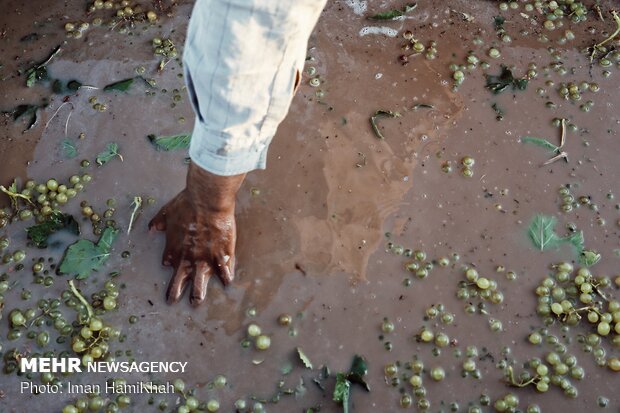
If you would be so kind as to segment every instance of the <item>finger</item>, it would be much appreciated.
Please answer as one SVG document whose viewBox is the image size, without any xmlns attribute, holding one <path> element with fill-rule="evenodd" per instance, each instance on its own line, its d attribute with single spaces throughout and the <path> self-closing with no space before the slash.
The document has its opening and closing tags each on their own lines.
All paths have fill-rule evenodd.
<svg viewBox="0 0 620 413">
<path fill-rule="evenodd" d="M 150 230 L 154 229 L 158 231 L 165 231 L 166 229 L 166 216 L 165 207 L 164 207 L 159 210 L 159 211 L 154 218 L 150 221 L 148 226 Z"/>
<path fill-rule="evenodd" d="M 217 272 L 218 276 L 222 282 L 225 286 L 229 284 L 233 281 L 234 277 L 234 257 L 224 256 L 223 258 L 216 260 Z"/>
<path fill-rule="evenodd" d="M 171 304 L 178 302 L 183 294 L 188 284 L 190 276 L 190 265 L 188 261 L 184 259 L 181 259 L 179 264 L 175 269 L 175 273 L 168 287 L 166 295 L 167 302 Z"/>
<path fill-rule="evenodd" d="M 200 261 L 195 264 L 195 273 L 193 279 L 192 287 L 190 297 L 190 304 L 195 307 L 199 306 L 201 304 L 205 301 L 207 290 L 208 282 L 212 274 L 212 270 L 210 266 L 204 261 Z"/>
<path fill-rule="evenodd" d="M 167 241 L 164 251 L 162 255 L 162 265 L 165 266 L 171 266 L 173 265 L 173 261 L 174 255 L 172 248 L 169 247 L 169 243 Z"/>
</svg>

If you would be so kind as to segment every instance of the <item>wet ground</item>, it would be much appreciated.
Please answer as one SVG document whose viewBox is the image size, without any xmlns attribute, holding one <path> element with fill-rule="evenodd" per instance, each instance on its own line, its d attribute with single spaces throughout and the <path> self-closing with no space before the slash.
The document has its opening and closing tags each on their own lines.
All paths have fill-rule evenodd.
<svg viewBox="0 0 620 413">
<path fill-rule="evenodd" d="M 493 402 L 510 392 L 519 396 L 521 411 L 534 402 L 545 412 L 598 410 L 599 397 L 609 398 L 608 411 L 620 410 L 617 373 L 596 365 L 594 356 L 583 351 L 578 337 L 594 330 L 586 320 L 564 332 L 558 322 L 548 328 L 575 355 L 587 378 L 571 381 L 579 392 L 575 400 L 553 385 L 544 395 L 533 388 L 508 387 L 504 379 L 502 359 L 519 371 L 530 357 L 544 358 L 555 346 L 529 344 L 527 334 L 544 325 L 537 313 L 536 287 L 551 273 L 550 264 L 566 261 L 579 267 L 578 258 L 568 244 L 541 253 L 528 238 L 527 227 L 537 213 L 558 217 L 557 232 L 564 236 L 570 223 L 584 231 L 585 247 L 603 257 L 590 271 L 613 278 L 619 274 L 618 167 L 618 68 L 591 64 L 581 50 L 611 35 L 616 26 L 609 12 L 613 3 L 600 4 L 604 21 L 591 9 L 587 21 L 548 31 L 536 9 L 500 11 L 495 1 L 422 2 L 402 20 L 384 22 L 367 20 L 366 16 L 403 5 L 330 0 L 310 41 L 306 73 L 290 112 L 270 147 L 268 170 L 250 173 L 238 196 L 237 215 L 239 232 L 236 283 L 225 289 L 213 279 L 205 307 L 192 310 L 186 301 L 171 307 L 163 299 L 170 271 L 160 266 L 163 236 L 147 232 L 148 219 L 184 185 L 186 151 L 156 151 L 146 138 L 148 134 L 167 135 L 190 132 L 194 117 L 184 92 L 179 63 L 173 58 L 160 73 L 151 42 L 154 37 L 172 38 L 180 55 L 191 4 L 178 4 L 154 24 L 140 23 L 124 33 L 106 26 L 90 28 L 78 39 L 64 37 L 64 23 L 110 17 L 109 9 L 86 15 L 82 2 L 56 3 L 8 1 L 0 25 L 2 31 L 1 110 L 49 99 L 49 106 L 38 111 L 38 122 L 27 132 L 23 121 L 3 120 L 0 177 L 5 187 L 16 177 L 44 182 L 52 176 L 64 182 L 74 173 L 90 173 L 93 179 L 64 210 L 80 217 L 79 201 L 86 200 L 100 213 L 109 197 L 117 200 L 115 220 L 122 230 L 104 270 L 78 285 L 87 294 L 100 290 L 110 271 L 119 271 L 119 308 L 104 315 L 106 322 L 121 328 L 126 340 L 110 344 L 113 350 L 129 350 L 137 361 L 190 361 L 189 370 L 180 376 L 203 400 L 218 399 L 223 411 L 232 411 L 236 399 L 271 399 L 284 379 L 283 389 L 295 389 L 303 379 L 295 395 L 282 395 L 278 403 L 265 403 L 266 412 L 300 412 L 319 404 L 322 412 L 343 411 L 332 399 L 335 378 L 327 379 L 324 392 L 313 381 L 323 364 L 333 372 L 347 371 L 355 353 L 367 358 L 370 393 L 352 385 L 351 412 L 418 410 L 400 408 L 401 394 L 414 395 L 405 363 L 416 358 L 425 361 L 424 387 L 433 412 L 468 411 L 486 393 Z M 30 257 L 60 258 L 70 239 L 62 234 L 46 251 L 28 248 L 27 267 L 19 272 L 12 263 L 3 267 L 13 288 L 6 292 L 0 342 L 5 356 L 9 350 L 39 351 L 31 340 L 8 341 L 8 314 L 11 309 L 32 307 L 40 297 L 58 297 L 68 276 L 54 276 L 54 285 L 47 288 L 31 283 Z M 83 395 L 21 395 L 16 374 L 0 376 L 0 412 L 56 412 Z M 505 298 L 501 304 L 486 303 L 487 314 L 468 314 L 465 307 L 481 299 L 457 300 L 456 295 L 466 265 L 496 281 Z M 50 77 L 67 81 L 73 79 L 96 88 L 81 88 L 75 93 L 51 94 L 49 83 L 27 88 L 22 70 L 43 59 L 60 43 L 62 51 L 49 66 Z M 501 64 L 513 67 L 515 77 L 525 76 L 531 63 L 537 67 L 525 91 L 509 89 L 495 96 L 485 89 L 485 74 L 499 74 Z M 565 151 L 569 158 L 542 166 L 553 154 L 543 148 L 519 141 L 524 136 L 542 137 L 559 146 L 561 129 L 552 119 L 567 118 Z M 437 41 L 436 60 L 412 55 L 405 66 L 399 60 L 406 30 L 425 45 Z M 564 99 L 557 93 L 560 82 L 597 82 L 600 91 L 583 91 L 579 103 Z M 491 66 L 465 71 L 465 80 L 455 91 L 450 63 L 463 64 L 470 51 Z M 241 347 L 250 323 L 257 323 L 272 340 L 267 351 Z M 177 395 L 156 396 L 151 407 L 147 395 L 137 395 L 126 411 L 156 411 L 160 400 L 168 400 L 167 411 L 176 411 Z M 423 251 L 433 267 L 426 278 L 406 270 L 406 249 Z M 596 208 L 585 205 L 563 213 L 558 188 L 569 184 L 574 197 L 588 196 Z M 106 84 L 136 76 L 142 66 L 154 86 L 136 80 L 127 93 L 101 91 Z M 414 337 L 425 327 L 450 336 L 448 348 L 419 342 Z M 479 378 L 461 376 L 467 346 L 477 346 Z M 117 142 L 122 157 L 96 168 L 94 158 L 111 142 Z M 11 239 L 10 251 L 25 243 L 24 229 L 29 223 L 14 223 L 2 231 Z M 126 232 L 135 195 L 155 199 L 143 208 L 129 236 Z M 441 304 L 455 317 L 451 325 L 426 317 L 428 307 Z M 383 140 L 373 132 L 368 119 L 378 110 L 398 112 L 400 117 L 377 119 Z M 106 374 L 70 376 L 72 382 L 103 383 Z M 140 379 L 173 380 L 180 375 L 125 375 L 129 383 Z M 500 41 L 493 20 L 504 15 L 503 26 L 513 42 Z M 612 334 L 602 339 L 607 358 L 618 357 Z M 400 385 L 384 373 L 385 365 L 399 362 Z M 436 365 L 445 368 L 447 379 L 435 383 L 427 372 Z M 295 353 L 300 346 L 314 364 L 314 372 L 304 368 Z M 474 157 L 473 177 L 463 177 L 461 159 Z M 212 390 L 210 384 L 218 374 L 227 377 L 226 387 Z M 78 155 L 68 160 L 65 139 L 75 144 Z M 291 327 L 277 324 L 279 314 L 292 315 Z M 569 28 L 577 37 L 561 45 L 558 40 Z M 492 332 L 490 319 L 501 320 L 504 331 Z M 381 332 L 384 317 L 394 324 L 394 332 Z M 85 219 L 82 237 L 96 239 Z M 491 46 L 502 51 L 497 60 L 486 56 Z M 33 291 L 29 302 L 19 298 L 22 289 Z M 587 113 L 579 108 L 589 99 L 594 105 Z M 567 73 L 548 67 L 559 60 Z M 103 113 L 92 108 L 95 102 L 108 106 Z M 606 293 L 619 298 L 618 287 L 611 286 Z M 91 167 L 81 168 L 80 160 L 90 159 Z M 317 88 L 308 83 L 315 76 L 321 81 Z"/>
</svg>

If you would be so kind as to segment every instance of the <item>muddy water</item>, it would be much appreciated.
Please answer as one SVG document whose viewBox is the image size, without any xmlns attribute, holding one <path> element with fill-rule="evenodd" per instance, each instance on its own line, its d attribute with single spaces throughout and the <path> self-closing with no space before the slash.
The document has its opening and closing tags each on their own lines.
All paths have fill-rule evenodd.
<svg viewBox="0 0 620 413">
<path fill-rule="evenodd" d="M 237 398 L 271 397 L 281 378 L 293 389 L 302 376 L 308 392 L 304 397 L 285 396 L 266 411 L 287 412 L 322 404 L 322 411 L 339 411 L 328 392 L 324 393 L 311 381 L 318 373 L 301 369 L 293 350 L 300 345 L 316 366 L 327 364 L 334 372 L 348 369 L 353 354 L 364 354 L 369 361 L 371 394 L 353 388 L 353 412 L 398 411 L 399 388 L 386 385 L 382 366 L 418 355 L 428 367 L 444 366 L 448 378 L 439 384 L 424 376 L 432 411 L 448 411 L 450 402 L 458 402 L 462 412 L 484 392 L 494 399 L 512 390 L 521 397 L 521 406 L 536 402 L 547 412 L 594 410 L 598 395 L 611 399 L 610 412 L 620 408 L 615 392 L 619 379 L 600 367 L 576 344 L 568 347 L 588 373 L 586 382 L 576 382 L 580 398 L 569 400 L 555 387 L 542 396 L 531 389 L 508 389 L 495 365 L 506 345 L 519 363 L 550 350 L 531 346 L 524 341 L 531 329 L 540 326 L 533 289 L 548 272 L 549 263 L 576 259 L 568 247 L 543 253 L 534 250 L 525 234 L 527 222 L 538 212 L 559 215 L 558 233 L 570 221 L 585 231 L 586 247 L 599 251 L 604 259 L 592 269 L 597 274 L 616 275 L 618 263 L 614 250 L 619 248 L 617 200 L 608 200 L 607 192 L 617 193 L 618 86 L 614 78 L 603 79 L 600 68 L 590 69 L 578 51 L 594 37 L 580 38 L 563 52 L 563 62 L 575 72 L 563 78 L 553 72 L 532 81 L 526 91 L 490 96 L 480 70 L 470 75 L 456 93 L 451 91 L 448 64 L 462 61 L 470 48 L 482 57 L 495 36 L 491 20 L 498 12 L 494 3 L 455 2 L 451 11 L 439 5 L 422 4 L 406 20 L 374 25 L 359 16 L 365 2 L 333 2 L 328 5 L 310 41 L 306 68 L 315 67 L 322 83 L 317 89 L 308 85 L 306 76 L 289 115 L 271 145 L 267 170 L 250 174 L 239 194 L 237 213 L 239 230 L 237 281 L 225 291 L 217 281 L 210 284 L 209 305 L 193 311 L 186 302 L 170 307 L 162 301 L 170 272 L 159 266 L 163 237 L 146 232 L 147 220 L 182 187 L 186 168 L 183 152 L 154 152 L 145 135 L 188 132 L 193 119 L 187 99 L 175 103 L 173 89 L 182 90 L 179 64 L 171 61 L 160 75 L 154 71 L 158 61 L 152 57 L 150 39 L 155 36 L 171 37 L 180 49 L 190 4 L 181 5 L 161 25 L 127 36 L 104 29 L 91 29 L 82 40 L 69 40 L 49 70 L 53 76 L 98 87 L 133 76 L 140 65 L 157 81 L 155 96 L 146 96 L 147 86 L 137 82 L 128 94 L 105 93 L 99 89 L 83 89 L 62 107 L 64 96 L 54 96 L 34 130 L 21 134 L 22 126 L 8 122 L 3 132 L 13 140 L 3 143 L 3 184 L 14 175 L 43 180 L 53 176 L 64 179 L 80 170 L 79 160 L 92 159 L 110 142 L 118 142 L 123 156 L 100 168 L 89 167 L 94 180 L 79 197 L 103 210 L 106 199 L 114 197 L 118 202 L 116 219 L 121 228 L 127 228 L 133 196 L 154 197 L 155 204 L 145 207 L 130 235 L 120 236 L 108 268 L 121 271 L 120 310 L 106 318 L 126 332 L 127 340 L 116 349 L 131 349 L 136 360 L 190 361 L 190 368 L 182 377 L 204 399 L 217 398 L 226 412 Z M 9 9 L 16 19 L 7 23 L 6 50 L 37 62 L 62 39 L 59 21 L 82 19 L 81 6 L 65 5 L 50 10 L 12 3 Z M 490 316 L 465 314 L 463 302 L 454 299 L 463 264 L 472 265 L 497 281 L 506 298 L 502 305 L 489 305 Z M 499 73 L 499 62 L 516 65 L 520 75 L 531 61 L 541 67 L 552 62 L 545 45 L 517 34 L 523 28 L 539 33 L 513 15 L 505 25 L 516 40 L 512 46 L 502 46 L 502 61 L 492 63 L 489 73 Z M 460 350 L 475 344 L 480 350 L 482 379 L 460 378 L 462 358 L 455 358 L 452 346 L 434 357 L 431 345 L 418 344 L 412 338 L 424 325 L 448 333 Z M 5 376 L 0 382 L 4 395 L 0 411 L 55 412 L 76 396 L 20 396 L 18 378 Z M 420 56 L 404 67 L 397 60 L 402 39 L 359 32 L 365 26 L 385 26 L 400 33 L 409 28 L 423 41 L 438 41 L 438 60 L 426 61 Z M 407 259 L 385 251 L 387 241 L 425 251 L 430 259 L 460 255 L 448 268 L 434 268 L 427 279 L 417 280 L 402 268 Z M 566 117 L 580 129 L 569 133 L 565 149 L 570 161 L 540 167 L 548 157 L 544 149 L 519 143 L 520 136 L 530 135 L 559 140 L 559 129 L 551 125 L 552 117 Z M 576 105 L 561 100 L 547 81 L 598 81 L 603 90 L 583 96 L 596 102 L 593 111 L 583 114 Z M 2 81 L 3 106 L 36 101 L 50 94 L 43 87 L 24 93 L 23 76 Z M 574 195 L 589 195 L 599 206 L 598 214 L 586 208 L 560 215 L 558 186 L 578 183 Z M 266 353 L 240 347 L 248 323 L 257 322 L 272 339 L 272 346 Z M 423 319 L 425 308 L 439 302 L 456 315 L 453 326 Z M 399 111 L 401 117 L 379 119 L 384 141 L 373 135 L 367 119 L 377 110 Z M 62 277 L 46 290 L 20 279 L 20 285 L 51 298 L 62 290 Z M 59 149 L 64 137 L 75 140 L 79 156 L 66 160 Z M 474 177 L 465 179 L 458 171 L 461 157 L 475 157 Z M 279 313 L 291 313 L 297 336 L 275 323 Z M 218 374 L 226 374 L 229 384 L 224 390 L 209 390 L 207 384 Z M 34 28 L 47 35 L 26 47 L 18 40 Z M 95 291 L 106 277 L 104 272 L 81 284 L 86 291 Z M 380 341 L 382 318 L 394 321 L 395 331 Z M 13 225 L 7 232 L 17 245 L 23 238 L 23 225 Z M 502 320 L 506 332 L 492 333 L 487 324 L 490 317 Z M 24 307 L 15 289 L 7 297 L 6 308 Z M 494 271 L 499 264 L 519 274 L 515 282 Z M 91 96 L 109 107 L 102 114 L 92 109 Z M 146 397 L 140 395 L 131 411 L 145 410 Z M 503 122 L 496 122 L 493 102 L 505 111 Z M 14 73 L 20 62 L 7 62 L 2 75 Z M 7 326 L 2 324 L 3 352 L 16 346 L 5 340 Z M 75 381 L 103 382 L 104 376 L 71 378 Z M 458 10 L 475 16 L 475 22 L 463 22 Z M 291 362 L 296 368 L 284 377 L 280 369 Z M 487 40 L 484 47 L 471 43 L 476 34 Z M 455 170 L 447 175 L 440 166 L 448 160 Z M 139 316 L 138 324 L 128 324 L 129 314 Z M 548 99 L 557 103 L 555 110 L 544 107 Z M 413 109 L 416 104 L 433 105 L 433 109 Z M 67 210 L 79 214 L 75 200 Z M 247 316 L 248 308 L 256 308 L 258 316 Z M 385 351 L 384 341 L 390 340 L 394 349 Z M 125 249 L 131 253 L 129 260 L 119 257 Z M 536 95 L 537 87 L 547 89 L 543 97 Z M 409 288 L 402 285 L 405 278 L 414 280 Z M 62 247 L 48 252 L 58 258 Z M 84 236 L 94 238 L 84 223 Z M 46 24 L 32 27 L 33 18 Z M 587 331 L 582 325 L 572 335 Z M 130 376 L 130 381 L 150 377 Z"/>
</svg>

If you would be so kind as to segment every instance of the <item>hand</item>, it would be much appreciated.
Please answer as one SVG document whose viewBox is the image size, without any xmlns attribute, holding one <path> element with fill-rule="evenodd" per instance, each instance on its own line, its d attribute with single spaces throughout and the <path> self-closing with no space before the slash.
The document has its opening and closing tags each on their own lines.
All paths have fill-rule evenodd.
<svg viewBox="0 0 620 413">
<path fill-rule="evenodd" d="M 191 163 L 187 177 L 186 188 L 162 208 L 149 224 L 149 228 L 166 232 L 166 243 L 161 264 L 173 267 L 174 272 L 166 293 L 168 303 L 174 303 L 179 301 L 188 285 L 191 283 L 190 302 L 193 306 L 198 306 L 205 300 L 208 282 L 212 275 L 217 275 L 226 286 L 234 278 L 234 260 L 236 233 L 234 211 L 236 194 L 246 174 L 231 176 L 220 176 L 212 174 Z"/>
</svg>

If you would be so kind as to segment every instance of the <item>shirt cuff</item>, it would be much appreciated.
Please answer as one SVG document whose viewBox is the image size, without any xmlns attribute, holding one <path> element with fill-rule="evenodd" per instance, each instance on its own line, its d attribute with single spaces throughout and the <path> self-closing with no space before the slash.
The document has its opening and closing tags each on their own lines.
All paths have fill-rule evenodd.
<svg viewBox="0 0 620 413">
<path fill-rule="evenodd" d="M 253 170 L 266 168 L 266 160 L 268 147 L 271 139 L 266 140 L 261 140 L 260 144 L 246 148 L 233 151 L 222 152 L 222 143 L 226 140 L 221 136 L 211 131 L 207 128 L 197 118 L 194 127 L 190 143 L 189 155 L 191 159 L 195 164 L 211 173 L 222 176 L 231 176 L 249 172 Z"/>
</svg>

